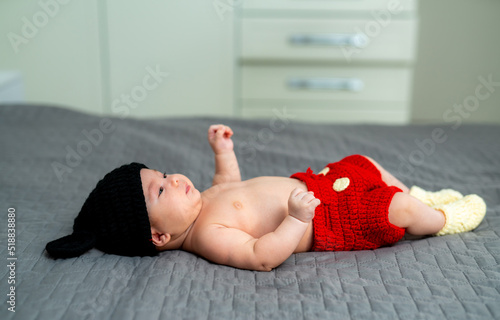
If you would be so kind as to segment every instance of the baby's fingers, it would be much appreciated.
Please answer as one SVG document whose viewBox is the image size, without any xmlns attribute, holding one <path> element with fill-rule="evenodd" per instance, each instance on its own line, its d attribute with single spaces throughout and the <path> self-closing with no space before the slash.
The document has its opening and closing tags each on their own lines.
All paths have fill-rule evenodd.
<svg viewBox="0 0 500 320">
<path fill-rule="evenodd" d="M 215 133 L 217 130 L 221 125 L 222 124 L 214 124 L 210 126 L 208 130 L 209 133 Z"/>
<path fill-rule="evenodd" d="M 312 201 L 311 199 L 310 206 L 311 204 L 314 208 L 321 204 L 321 203 L 320 199 L 316 198 L 315 197 Z"/>
<path fill-rule="evenodd" d="M 224 136 L 225 132 L 223 127 L 219 128 L 217 128 L 216 132 L 216 136 L 220 138 L 222 138 Z"/>
<path fill-rule="evenodd" d="M 300 193 L 304 192 L 301 188 L 297 187 L 293 189 L 290 195 L 290 198 L 296 198 L 298 197 Z"/>
<path fill-rule="evenodd" d="M 307 195 L 306 193 L 302 199 L 302 201 L 308 204 L 312 204 L 317 203 L 316 207 L 318 204 L 319 206 L 320 200 L 315 197 L 312 193 L 307 193 Z"/>
<path fill-rule="evenodd" d="M 215 136 L 217 132 L 218 128 L 221 125 L 211 125 L 208 130 L 208 136 L 209 140 L 213 139 Z"/>
<path fill-rule="evenodd" d="M 228 126 L 224 126 L 225 130 L 225 136 L 226 138 L 230 138 L 233 134 L 233 130 Z"/>
<path fill-rule="evenodd" d="M 217 124 L 219 125 L 212 125 L 209 130 L 209 135 L 214 135 L 218 138 L 230 138 L 233 134 L 233 132 L 231 128 L 222 124 Z"/>
</svg>

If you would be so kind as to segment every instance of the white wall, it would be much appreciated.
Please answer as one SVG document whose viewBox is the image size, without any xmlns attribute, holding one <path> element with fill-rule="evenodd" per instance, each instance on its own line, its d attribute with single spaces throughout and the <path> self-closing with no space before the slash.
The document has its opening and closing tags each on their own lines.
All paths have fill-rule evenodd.
<svg viewBox="0 0 500 320">
<path fill-rule="evenodd" d="M 443 122 L 458 123 L 458 121 L 469 122 L 493 122 L 500 123 L 500 1 L 488 0 L 471 1 L 467 0 L 420 0 L 420 22 L 419 41 L 415 71 L 412 119 L 416 122 Z M 479 97 L 476 97 L 476 88 L 481 85 L 480 77 L 487 79 L 490 74 L 499 85 L 493 88 L 495 92 L 489 92 L 485 89 L 479 89 Z M 464 100 L 469 107 L 464 106 Z"/>
<path fill-rule="evenodd" d="M 128 116 L 231 115 L 233 111 L 233 23 L 231 10 L 222 14 L 215 9 L 211 1 L 193 0 L 136 1 L 132 0 L 1 0 L 0 5 L 0 70 L 19 70 L 24 74 L 27 102 L 63 105 L 92 113 L 114 113 L 120 116 Z M 158 81 L 158 75 L 169 74 Z"/>
<path fill-rule="evenodd" d="M 0 70 L 18 70 L 23 73 L 26 99 L 30 102 L 66 105 L 96 113 L 101 112 L 101 77 L 97 13 L 96 1 L 70 1 L 66 4 L 60 4 L 56 1 L 39 1 L 45 5 L 40 5 L 38 1 L 28 0 L 16 1 L 0 1 Z"/>
<path fill-rule="evenodd" d="M 109 78 L 111 111 L 123 114 L 131 104 L 130 113 L 135 116 L 148 117 L 158 115 L 176 116 L 217 115 L 231 115 L 233 111 L 233 68 L 234 64 L 233 41 L 233 21 L 230 12 L 220 18 L 210 1 L 200 0 L 138 1 L 134 0 L 108 0 L 106 8 L 107 14 L 107 43 L 109 54 Z M 149 75 L 152 69 L 157 76 L 149 78 L 149 89 L 145 90 L 141 89 L 143 79 Z M 127 103 L 124 98 L 129 95 L 133 103 Z"/>
</svg>

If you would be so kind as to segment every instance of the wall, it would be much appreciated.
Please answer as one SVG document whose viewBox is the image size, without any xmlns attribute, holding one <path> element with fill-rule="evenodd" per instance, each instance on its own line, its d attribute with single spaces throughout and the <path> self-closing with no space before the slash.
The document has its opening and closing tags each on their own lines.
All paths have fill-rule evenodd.
<svg viewBox="0 0 500 320">
<path fill-rule="evenodd" d="M 193 0 L 136 1 L 132 0 L 1 0 L 0 5 L 0 70 L 20 70 L 24 76 L 27 102 L 63 105 L 87 112 L 147 117 L 158 116 L 199 115 L 231 115 L 233 111 L 233 39 L 232 6 L 218 11 L 211 1 Z"/>
<path fill-rule="evenodd" d="M 0 70 L 18 70 L 23 73 L 26 98 L 28 102 L 65 105 L 95 113 L 101 112 L 101 76 L 98 27 L 97 2 L 93 1 L 31 1 L 18 1 L 9 0 L 0 2 Z"/>
<path fill-rule="evenodd" d="M 138 1 L 134 0 L 108 0 L 106 8 L 107 42 L 109 61 L 109 104 L 112 112 L 124 114 L 129 111 L 133 116 L 150 117 L 159 115 L 176 116 L 223 115 L 231 115 L 233 111 L 233 27 L 231 11 L 220 17 L 211 1 L 199 0 Z M 142 89 L 144 79 L 151 75 L 146 90 Z M 124 100 L 129 95 L 131 103 Z"/>
<path fill-rule="evenodd" d="M 500 123 L 500 1 L 488 0 L 471 1 L 467 0 L 421 0 L 420 5 L 420 31 L 414 82 L 412 120 L 417 123 L 446 122 L 456 124 L 460 121 L 467 122 L 491 122 Z M 492 87 L 493 92 L 480 87 L 476 97 L 476 89 L 482 82 L 481 78 L 487 80 L 489 75 L 497 85 Z"/>
</svg>

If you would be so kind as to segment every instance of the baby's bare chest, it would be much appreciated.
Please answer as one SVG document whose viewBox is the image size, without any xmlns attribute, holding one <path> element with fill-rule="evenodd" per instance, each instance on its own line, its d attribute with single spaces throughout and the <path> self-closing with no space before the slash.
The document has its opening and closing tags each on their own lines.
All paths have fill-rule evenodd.
<svg viewBox="0 0 500 320">
<path fill-rule="evenodd" d="M 269 232 L 274 231 L 288 214 L 288 199 L 292 190 L 297 187 L 307 190 L 305 184 L 299 180 L 282 177 L 260 177 L 253 179 L 240 182 L 227 184 L 215 189 L 204 201 L 204 206 L 202 210 L 201 216 L 203 224 L 219 224 L 231 228 L 236 228 L 246 232 L 255 237 L 259 237 Z"/>
</svg>

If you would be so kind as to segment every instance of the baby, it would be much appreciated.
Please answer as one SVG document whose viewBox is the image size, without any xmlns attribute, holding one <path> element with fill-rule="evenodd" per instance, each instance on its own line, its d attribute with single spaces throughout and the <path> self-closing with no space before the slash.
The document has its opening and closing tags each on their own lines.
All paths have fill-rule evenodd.
<svg viewBox="0 0 500 320">
<path fill-rule="evenodd" d="M 90 194 L 75 221 L 73 234 L 48 243 L 45 249 L 55 258 L 76 257 L 94 247 L 108 253 L 130 256 L 156 255 L 159 251 L 180 249 L 194 253 L 216 263 L 244 269 L 269 271 L 281 264 L 293 253 L 313 251 L 364 250 L 394 244 L 407 233 L 415 235 L 442 235 L 473 230 L 480 224 L 487 210 L 484 201 L 476 195 L 463 196 L 456 191 L 448 189 L 430 193 L 417 187 L 408 188 L 369 157 L 354 155 L 328 165 L 316 175 L 310 170 L 287 177 L 258 177 L 242 182 L 232 139 L 233 131 L 226 125 L 212 125 L 208 132 L 208 140 L 215 154 L 215 173 L 212 187 L 200 193 L 186 176 L 179 174 L 167 174 L 147 168 L 137 163 L 122 166 L 107 174 Z"/>
</svg>

